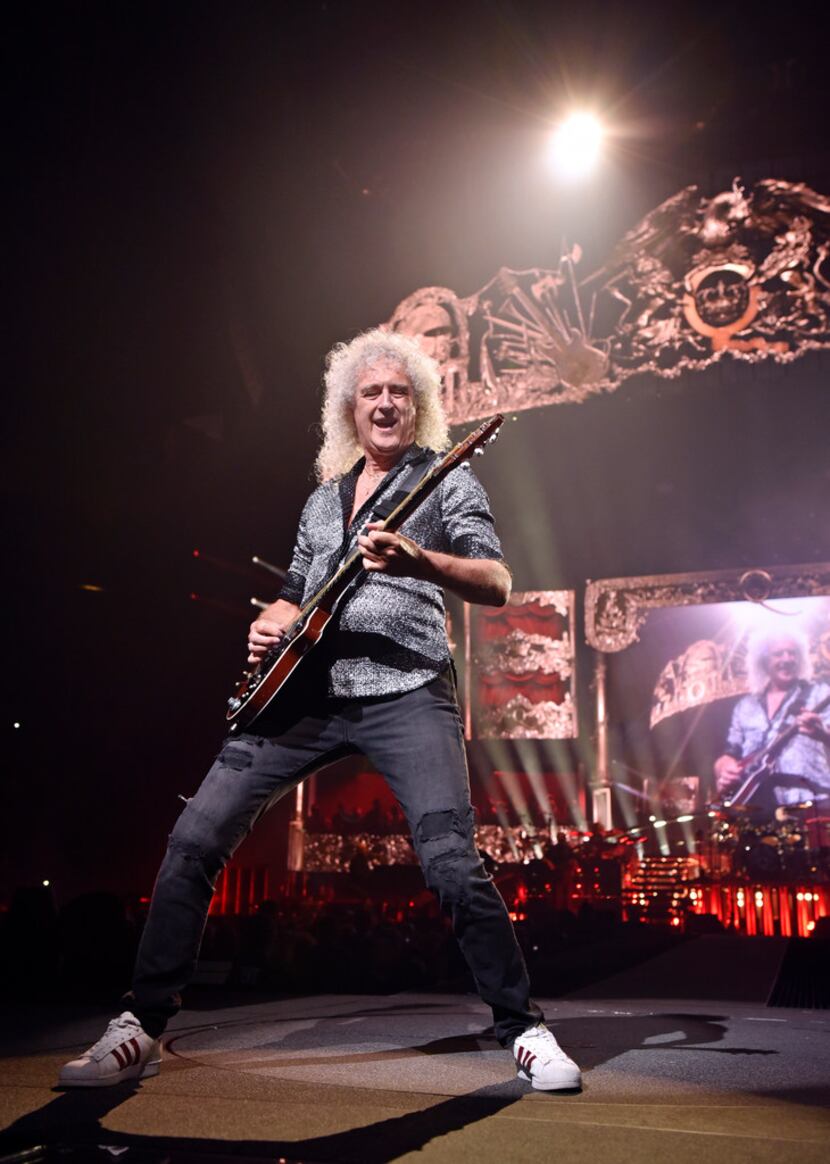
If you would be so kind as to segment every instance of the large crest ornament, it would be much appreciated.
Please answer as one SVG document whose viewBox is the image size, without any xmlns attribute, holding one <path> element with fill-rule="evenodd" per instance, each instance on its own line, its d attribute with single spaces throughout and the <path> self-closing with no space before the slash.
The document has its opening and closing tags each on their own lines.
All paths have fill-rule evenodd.
<svg viewBox="0 0 830 1164">
<path fill-rule="evenodd" d="M 736 179 L 731 190 L 706 199 L 695 186 L 687 187 L 652 211 L 618 243 L 604 267 L 578 280 L 579 247 L 564 255 L 556 269 L 500 270 L 484 288 L 463 299 L 447 288 L 424 288 L 404 299 L 385 326 L 416 337 L 442 367 L 447 412 L 452 424 L 548 404 L 579 402 L 596 393 L 612 391 L 633 374 L 650 373 L 667 379 L 707 367 L 726 355 L 744 360 L 792 361 L 810 350 L 830 348 L 830 199 L 802 184 L 766 179 L 746 190 Z"/>
</svg>

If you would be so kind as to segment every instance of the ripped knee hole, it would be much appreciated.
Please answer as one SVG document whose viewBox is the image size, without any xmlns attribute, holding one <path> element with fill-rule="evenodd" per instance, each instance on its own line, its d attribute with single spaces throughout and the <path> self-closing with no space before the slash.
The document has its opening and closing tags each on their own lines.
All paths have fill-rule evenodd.
<svg viewBox="0 0 830 1164">
<path fill-rule="evenodd" d="M 463 814 L 455 808 L 430 812 L 421 817 L 417 824 L 416 835 L 419 842 L 439 840 L 454 835 L 466 838 L 471 830 L 472 820 L 472 809 Z"/>
</svg>

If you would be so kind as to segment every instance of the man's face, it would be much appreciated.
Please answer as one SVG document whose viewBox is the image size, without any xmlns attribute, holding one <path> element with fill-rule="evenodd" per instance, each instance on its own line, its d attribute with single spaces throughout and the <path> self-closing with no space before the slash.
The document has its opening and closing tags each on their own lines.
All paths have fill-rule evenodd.
<svg viewBox="0 0 830 1164">
<path fill-rule="evenodd" d="M 787 636 L 770 641 L 767 661 L 767 670 L 771 680 L 779 686 L 789 686 L 797 679 L 799 667 L 799 651 L 797 643 Z"/>
<path fill-rule="evenodd" d="M 354 404 L 354 417 L 358 440 L 365 453 L 383 461 L 396 459 L 413 443 L 415 436 L 416 409 L 412 383 L 400 364 L 392 360 L 382 360 L 363 369 L 357 379 Z"/>
</svg>

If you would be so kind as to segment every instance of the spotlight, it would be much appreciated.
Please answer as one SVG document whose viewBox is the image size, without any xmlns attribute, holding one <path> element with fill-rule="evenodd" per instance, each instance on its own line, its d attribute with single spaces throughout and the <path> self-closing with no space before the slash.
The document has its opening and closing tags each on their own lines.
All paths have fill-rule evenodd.
<svg viewBox="0 0 830 1164">
<path fill-rule="evenodd" d="M 568 180 L 578 180 L 588 175 L 595 167 L 599 159 L 604 130 L 596 117 L 586 112 L 574 112 L 558 125 L 552 136 L 550 144 L 550 159 L 555 172 L 561 177 Z"/>
<path fill-rule="evenodd" d="M 733 604 L 730 613 L 737 630 L 741 632 L 748 632 L 778 629 L 783 633 L 803 623 L 807 613 L 802 599 L 775 599 L 774 606 L 761 601 L 746 601 Z M 787 622 L 786 626 L 777 621 L 776 615 L 795 619 L 795 623 Z"/>
</svg>

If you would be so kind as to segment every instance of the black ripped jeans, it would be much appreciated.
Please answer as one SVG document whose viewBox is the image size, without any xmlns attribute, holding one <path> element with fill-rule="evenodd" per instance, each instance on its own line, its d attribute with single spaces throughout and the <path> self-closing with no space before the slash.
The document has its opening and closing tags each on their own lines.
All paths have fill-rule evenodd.
<svg viewBox="0 0 830 1164">
<path fill-rule="evenodd" d="M 135 968 L 132 1008 L 147 1031 L 157 1036 L 180 1005 L 180 992 L 192 977 L 216 878 L 258 817 L 307 775 L 346 754 L 361 752 L 383 773 L 406 815 L 425 878 L 451 915 L 454 931 L 482 999 L 492 1007 L 497 1038 L 504 1046 L 543 1016 L 530 998 L 528 973 L 503 901 L 477 854 L 462 729 L 452 679 L 447 672 L 425 687 L 398 696 L 371 700 L 328 701 L 322 714 L 283 712 L 280 720 L 267 725 L 268 735 L 243 734 L 227 740 L 217 760 L 176 823 L 158 877 Z"/>
</svg>

